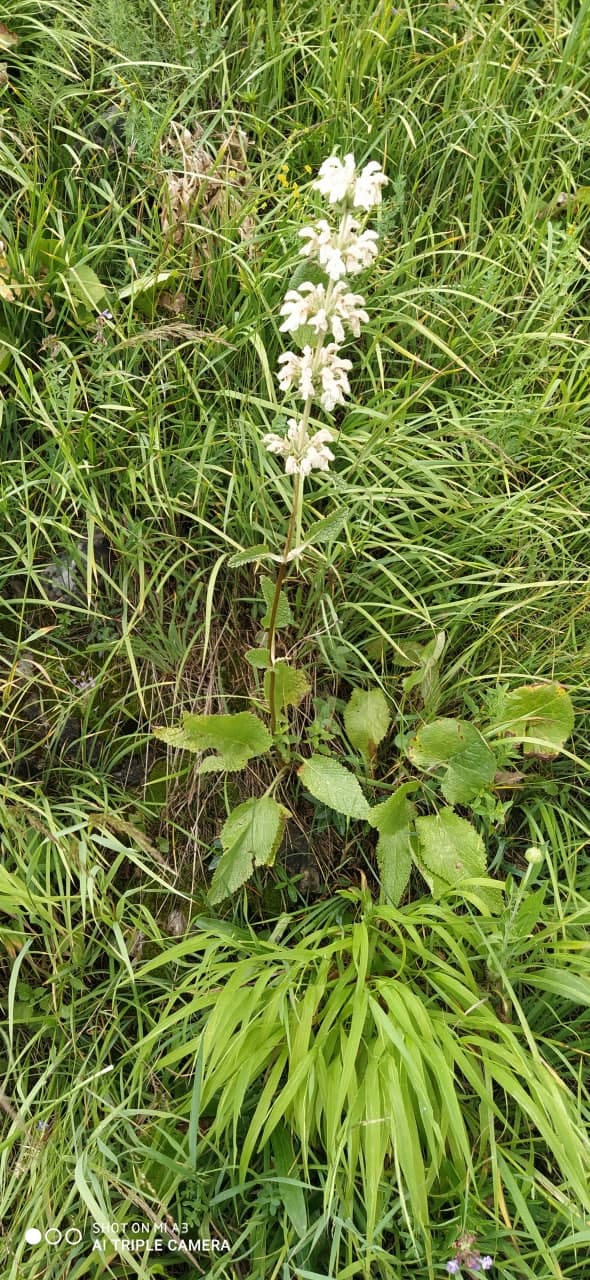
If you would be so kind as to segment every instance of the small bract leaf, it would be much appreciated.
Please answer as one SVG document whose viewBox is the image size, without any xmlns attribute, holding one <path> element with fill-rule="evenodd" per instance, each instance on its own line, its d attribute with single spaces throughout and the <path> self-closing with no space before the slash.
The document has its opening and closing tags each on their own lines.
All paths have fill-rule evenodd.
<svg viewBox="0 0 590 1280">
<path fill-rule="evenodd" d="M 574 712 L 570 697 L 562 685 L 555 682 L 544 685 L 526 685 L 504 694 L 500 701 L 499 708 L 491 728 L 502 729 L 522 742 L 525 754 L 535 754 L 550 758 L 558 753 L 573 730 L 574 724 Z"/>
<path fill-rule="evenodd" d="M 261 586 L 262 592 L 267 608 L 261 624 L 263 628 L 268 628 L 270 624 L 270 618 L 275 589 L 275 583 L 272 578 L 264 575 L 261 579 Z M 279 628 L 291 625 L 293 621 L 291 610 L 285 593 L 281 589 L 275 623 L 275 628 Z"/>
<path fill-rule="evenodd" d="M 298 772 L 304 785 L 313 796 L 327 806 L 351 818 L 367 819 L 370 812 L 369 805 L 354 774 L 339 762 L 328 756 L 314 755 L 299 768 Z"/>
<path fill-rule="evenodd" d="M 325 273 L 319 264 L 308 260 L 298 263 L 289 282 L 289 289 L 298 289 L 301 284 L 308 281 L 315 285 L 324 284 L 326 283 Z M 312 330 L 314 340 L 317 339 L 317 334 Z"/>
<path fill-rule="evenodd" d="M 216 754 L 205 759 L 200 766 L 199 772 L 236 771 L 244 767 L 249 760 L 268 751 L 272 743 L 272 737 L 263 723 L 252 712 L 241 712 L 231 715 L 197 715 L 185 713 L 181 726 L 170 728 L 157 728 L 153 730 L 154 736 L 172 746 L 194 752 L 213 750 Z"/>
<path fill-rule="evenodd" d="M 249 549 L 237 553 L 230 557 L 227 563 L 230 568 L 236 568 L 249 563 L 269 557 L 271 553 L 270 549 L 266 544 L 261 544 Z"/>
<path fill-rule="evenodd" d="M 422 727 L 409 744 L 408 754 L 413 763 L 424 769 L 446 766 L 442 787 L 443 796 L 451 804 L 467 804 L 493 783 L 497 765 L 496 758 L 477 729 L 470 722 L 446 718 L 442 718 Z"/>
<path fill-rule="evenodd" d="M 268 648 L 253 648 L 246 651 L 245 657 L 249 664 L 255 669 L 264 670 L 268 667 L 270 659 Z"/>
<path fill-rule="evenodd" d="M 251 799 L 238 806 L 228 817 L 221 832 L 220 838 L 224 852 L 214 872 L 208 898 L 212 904 L 219 902 L 241 887 L 251 876 L 254 866 L 272 865 L 283 836 L 289 812 L 270 796 Z"/>
<path fill-rule="evenodd" d="M 403 682 L 403 690 L 407 693 L 411 692 L 416 686 L 420 686 L 422 699 L 426 706 L 436 701 L 439 681 L 439 665 L 446 643 L 446 632 L 438 632 L 426 645 L 420 645 L 415 642 L 404 642 L 404 654 L 397 652 L 395 660 L 404 664 L 404 660 L 412 665 L 416 663 L 417 669 L 405 678 Z"/>
<path fill-rule="evenodd" d="M 454 813 L 450 808 L 444 808 L 436 815 L 417 818 L 415 824 L 419 847 L 418 864 L 436 899 L 450 887 L 458 886 L 465 881 L 486 878 L 486 858 L 483 840 L 470 822 Z M 501 888 L 489 883 L 475 886 L 470 891 L 491 911 L 498 911 L 502 905 Z"/>
<path fill-rule="evenodd" d="M 385 697 L 380 689 L 366 690 L 355 689 L 344 711 L 344 723 L 346 732 L 352 746 L 361 753 L 368 762 L 373 761 L 378 745 L 386 736 L 391 720 L 391 715 Z"/>
<path fill-rule="evenodd" d="M 297 706 L 311 689 L 308 678 L 305 672 L 290 666 L 286 662 L 280 661 L 275 664 L 275 706 L 281 710 L 289 706 Z M 268 701 L 270 696 L 270 682 L 271 672 L 267 669 L 264 683 L 265 695 Z"/>
</svg>

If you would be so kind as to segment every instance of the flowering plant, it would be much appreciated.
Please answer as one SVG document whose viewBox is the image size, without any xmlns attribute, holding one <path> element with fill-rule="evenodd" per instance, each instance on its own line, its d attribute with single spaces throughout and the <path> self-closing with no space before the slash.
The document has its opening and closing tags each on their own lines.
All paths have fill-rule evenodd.
<svg viewBox="0 0 590 1280">
<path fill-rule="evenodd" d="M 289 606 L 282 589 L 289 565 L 302 553 L 301 532 L 304 481 L 314 470 L 327 471 L 334 458 L 332 429 L 324 425 L 312 430 L 311 413 L 315 401 L 329 414 L 350 395 L 349 373 L 353 362 L 340 354 L 340 344 L 359 335 L 368 318 L 363 295 L 349 289 L 345 280 L 369 267 L 377 254 L 377 232 L 362 228 L 359 216 L 380 203 L 382 190 L 388 180 L 375 160 L 358 171 L 351 153 L 343 161 L 333 156 L 324 161 L 312 186 L 336 209 L 337 221 L 322 218 L 301 230 L 301 256 L 310 263 L 310 276 L 324 276 L 324 280 L 307 279 L 287 290 L 281 309 L 280 331 L 291 335 L 298 350 L 287 350 L 279 357 L 277 374 L 280 390 L 304 402 L 301 411 L 288 418 L 285 433 L 267 432 L 263 441 L 269 453 L 283 459 L 285 473 L 293 478 L 293 500 L 282 556 L 271 555 L 265 547 L 234 557 L 235 564 L 261 558 L 279 561 L 275 582 L 263 577 L 265 647 L 248 651 L 246 658 L 254 668 L 264 672 L 264 692 L 271 730 L 250 710 L 228 715 L 186 715 L 180 727 L 154 729 L 155 735 L 170 745 L 201 753 L 210 751 L 199 764 L 199 772 L 235 771 L 274 748 L 282 755 L 284 767 L 265 794 L 238 805 L 229 815 L 219 838 L 224 851 L 216 867 L 210 893 L 212 903 L 222 900 L 248 880 L 255 865 L 272 864 L 291 813 L 273 797 L 282 774 L 290 769 L 293 754 L 287 726 L 287 708 L 296 707 L 311 689 L 306 674 L 275 655 L 276 630 L 290 619 Z M 326 754 L 304 759 L 299 771 L 303 783 L 314 796 L 348 817 L 368 819 L 370 807 L 357 780 L 338 760 Z M 385 697 L 379 689 L 366 694 L 354 690 L 344 716 L 347 736 L 371 772 L 376 751 L 389 728 L 391 718 Z"/>
<path fill-rule="evenodd" d="M 573 727 L 573 709 L 561 685 L 528 686 L 506 693 L 482 733 L 472 722 L 442 718 L 422 726 L 405 751 L 414 768 L 436 776 L 445 802 L 433 816 L 419 815 L 412 796 L 421 783 L 414 777 L 396 788 L 380 803 L 369 803 L 361 782 L 372 788 L 377 752 L 391 725 L 390 705 L 381 689 L 354 689 L 343 711 L 343 730 L 358 762 L 354 772 L 328 747 L 336 733 L 323 734 L 319 719 L 309 726 L 306 752 L 288 716 L 312 690 L 308 675 L 275 652 L 277 631 L 293 622 L 283 585 L 291 564 L 309 547 L 321 541 L 335 521 L 317 522 L 302 545 L 301 530 L 304 480 L 315 470 L 327 472 L 334 458 L 332 429 L 310 420 L 315 400 L 329 414 L 350 394 L 348 374 L 353 362 L 340 354 L 339 342 L 358 335 L 368 317 L 363 296 L 348 289 L 346 275 L 356 276 L 374 260 L 377 252 L 377 233 L 362 228 L 357 215 L 378 205 L 386 178 L 374 160 L 358 171 L 351 154 L 342 161 L 333 156 L 322 164 L 314 186 L 338 214 L 333 224 L 323 217 L 301 231 L 303 259 L 312 261 L 314 277 L 288 289 L 280 311 L 282 332 L 291 334 L 300 351 L 288 350 L 279 357 L 278 381 L 282 390 L 303 401 L 303 409 L 287 419 L 286 432 L 265 434 L 267 452 L 283 460 L 285 473 L 293 479 L 290 517 L 282 555 L 276 555 L 263 545 L 240 552 L 228 562 L 233 566 L 263 560 L 279 562 L 275 579 L 261 576 L 264 604 L 259 645 L 244 655 L 258 676 L 255 709 L 224 714 L 185 714 L 182 725 L 154 730 L 156 736 L 170 745 L 200 754 L 199 773 L 236 772 L 249 767 L 250 761 L 271 752 L 282 762 L 263 795 L 252 796 L 230 811 L 219 836 L 223 852 L 215 866 L 209 901 L 221 902 L 247 881 L 256 866 L 273 864 L 291 814 L 276 797 L 283 779 L 292 780 L 294 761 L 301 784 L 316 801 L 347 819 L 362 820 L 377 831 L 376 859 L 384 898 L 397 905 L 405 892 L 414 864 L 435 894 L 476 880 L 477 901 L 493 912 L 501 905 L 501 888 L 486 878 L 486 850 L 478 830 L 454 808 L 489 802 L 500 757 L 509 760 L 532 726 L 536 736 L 542 723 L 553 753 L 559 750 Z M 449 1264 L 451 1275 L 462 1267 L 485 1270 L 488 1262 L 466 1246 Z M 441 632 L 424 652 L 432 668 L 443 650 L 446 636 Z M 511 724 L 509 748 L 501 737 Z"/>
<path fill-rule="evenodd" d="M 382 189 L 388 180 L 376 162 L 372 160 L 358 173 L 352 153 L 342 161 L 333 156 L 323 162 L 313 186 L 339 211 L 338 224 L 332 226 L 324 217 L 299 232 L 305 242 L 299 253 L 326 274 L 326 283 L 305 280 L 287 291 L 280 313 L 283 318 L 280 330 L 294 335 L 311 333 L 312 341 L 303 341 L 301 354 L 288 350 L 279 357 L 278 380 L 282 393 L 292 392 L 304 402 L 301 418 L 289 418 L 287 435 L 268 433 L 264 438 L 266 449 L 285 458 L 285 472 L 303 478 L 314 469 L 327 470 L 334 456 L 327 446 L 334 439 L 328 428 L 310 435 L 309 426 L 312 404 L 318 400 L 325 412 L 331 412 L 350 395 L 349 373 L 353 362 L 339 355 L 339 344 L 345 343 L 348 331 L 354 338 L 360 335 L 361 325 L 368 322 L 363 296 L 347 289 L 344 277 L 357 275 L 372 263 L 377 253 L 378 234 L 372 230 L 361 230 L 355 211 L 360 209 L 367 212 L 380 203 Z M 301 508 L 301 485 L 297 483 L 296 496 L 299 512 Z M 325 342 L 329 334 L 334 341 Z M 300 519 L 296 527 L 300 534 Z"/>
<path fill-rule="evenodd" d="M 275 626 L 278 603 L 287 565 L 298 553 L 292 550 L 293 539 L 297 549 L 301 542 L 304 479 L 314 470 L 327 471 L 335 456 L 329 446 L 335 441 L 331 428 L 324 427 L 314 433 L 310 429 L 311 410 L 315 400 L 329 414 L 350 395 L 349 373 L 353 362 L 341 356 L 339 348 L 349 334 L 356 339 L 369 319 L 363 295 L 349 290 L 344 278 L 357 275 L 372 263 L 377 253 L 378 238 L 376 231 L 361 228 L 357 211 L 368 212 L 381 202 L 382 190 L 388 180 L 376 161 L 371 161 L 359 172 L 350 152 L 342 161 L 333 155 L 324 161 L 312 186 L 338 211 L 338 223 L 332 224 L 324 217 L 299 232 L 304 243 L 299 253 L 327 277 L 325 281 L 303 280 L 298 286 L 287 290 L 280 314 L 283 318 L 279 331 L 291 334 L 302 353 L 288 350 L 279 356 L 278 383 L 283 394 L 291 393 L 304 402 L 301 416 L 288 418 L 286 435 L 269 432 L 263 438 L 266 450 L 284 459 L 285 473 L 294 477 L 293 503 L 287 538 L 275 586 L 275 606 L 271 611 L 268 640 L 270 662 L 269 695 L 272 731 L 276 726 Z"/>
<path fill-rule="evenodd" d="M 480 1252 L 475 1246 L 476 1236 L 472 1233 L 464 1233 L 453 1243 L 456 1250 L 455 1256 L 446 1263 L 446 1270 L 448 1274 L 460 1277 L 462 1268 L 466 1268 L 470 1273 L 486 1272 L 492 1268 L 493 1260 L 490 1255 L 481 1256 Z"/>
</svg>

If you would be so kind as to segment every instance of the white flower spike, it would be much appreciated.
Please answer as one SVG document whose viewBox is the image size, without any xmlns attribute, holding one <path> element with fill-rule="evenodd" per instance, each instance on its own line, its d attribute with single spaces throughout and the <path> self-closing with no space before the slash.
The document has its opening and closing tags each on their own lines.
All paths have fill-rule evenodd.
<svg viewBox="0 0 590 1280">
<path fill-rule="evenodd" d="M 333 230 L 324 219 L 319 220 L 314 227 L 304 227 L 298 235 L 306 238 L 307 242 L 300 250 L 302 256 L 315 258 L 331 280 L 337 281 L 346 275 L 355 275 L 370 266 L 378 251 L 378 236 L 374 230 L 366 230 L 358 234 L 359 223 L 351 217 L 345 217 L 339 230 Z"/>
<path fill-rule="evenodd" d="M 368 314 L 362 307 L 365 299 L 360 295 L 346 292 L 343 284 L 339 281 L 327 290 L 323 284 L 315 285 L 310 282 L 303 282 L 297 290 L 288 290 L 280 313 L 285 318 L 279 330 L 283 331 L 296 332 L 301 326 L 308 325 L 314 329 L 317 336 L 331 332 L 337 342 L 343 342 L 345 338 L 345 324 L 356 338 L 360 335 L 360 325 L 368 321 Z"/>
<path fill-rule="evenodd" d="M 318 178 L 312 185 L 316 189 L 332 204 L 347 200 L 356 208 L 361 208 L 367 211 L 381 202 L 381 188 L 389 182 L 377 161 L 370 161 L 359 174 L 356 170 L 354 156 L 350 153 L 345 156 L 343 163 L 338 157 L 333 156 L 324 161 L 320 168 Z"/>
<path fill-rule="evenodd" d="M 388 180 L 376 161 L 370 161 L 359 173 L 351 152 L 342 160 L 333 155 L 324 161 L 313 185 L 332 205 L 340 203 L 342 208 L 338 227 L 333 228 L 325 218 L 302 229 L 299 235 L 306 241 L 300 251 L 302 256 L 315 260 L 327 276 L 327 284 L 307 281 L 287 291 L 280 312 L 282 319 L 280 331 L 297 335 L 299 330 L 312 330 L 315 340 L 304 345 L 301 354 L 288 350 L 279 356 L 278 382 L 282 393 L 292 392 L 305 402 L 301 419 L 289 418 L 286 436 L 267 432 L 262 441 L 269 452 L 284 458 L 286 474 L 305 477 L 314 469 L 327 471 L 334 455 L 328 446 L 333 440 L 330 430 L 323 429 L 310 436 L 308 428 L 312 401 L 316 399 L 329 414 L 350 395 L 349 373 L 353 362 L 340 356 L 338 345 L 346 340 L 347 334 L 359 338 L 362 325 L 369 321 L 364 297 L 348 290 L 343 277 L 358 274 L 372 263 L 377 254 L 378 235 L 372 230 L 360 230 L 360 223 L 352 214 L 353 209 L 369 210 L 381 202 L 381 193 Z M 300 535 L 302 487 L 298 487 L 299 514 L 296 533 Z M 335 341 L 326 342 L 330 334 Z"/>
<path fill-rule="evenodd" d="M 345 156 L 344 163 L 336 156 L 328 157 L 322 164 L 319 170 L 318 177 L 312 185 L 317 190 L 328 199 L 329 203 L 333 204 L 344 200 L 350 192 L 355 176 L 355 167 L 354 156 L 350 153 Z"/>
<path fill-rule="evenodd" d="M 332 435 L 329 430 L 323 429 L 311 436 L 308 433 L 304 421 L 290 418 L 288 422 L 288 430 L 285 438 L 273 433 L 265 434 L 263 441 L 268 451 L 284 457 L 286 474 L 306 476 L 315 468 L 326 472 L 329 468 L 329 463 L 334 459 L 334 455 L 327 445 L 332 442 Z"/>
<path fill-rule="evenodd" d="M 371 161 L 363 169 L 354 184 L 352 203 L 355 208 L 362 208 L 366 211 L 381 203 L 382 195 L 380 189 L 388 183 L 388 179 L 383 173 L 377 161 Z"/>
<path fill-rule="evenodd" d="M 292 388 L 303 400 L 319 397 L 321 405 L 329 412 L 338 404 L 343 404 L 345 395 L 350 395 L 350 387 L 347 374 L 352 367 L 352 361 L 338 357 L 336 343 L 331 343 L 314 352 L 309 345 L 305 345 L 301 357 L 292 352 L 283 353 L 279 358 L 279 362 L 282 366 L 278 375 L 280 388 L 285 393 Z"/>
</svg>

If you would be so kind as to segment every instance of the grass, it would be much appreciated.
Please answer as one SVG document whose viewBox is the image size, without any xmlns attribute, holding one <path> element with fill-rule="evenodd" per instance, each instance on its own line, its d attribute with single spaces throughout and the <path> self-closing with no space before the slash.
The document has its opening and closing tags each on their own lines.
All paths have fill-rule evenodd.
<svg viewBox="0 0 590 1280">
<path fill-rule="evenodd" d="M 0 276 L 9 296 L 0 299 L 2 683 L 1 753 L 3 994 L 0 1181 L 4 1273 L 13 1280 L 104 1275 L 184 1276 L 208 1266 L 215 1277 L 441 1276 L 460 1230 L 472 1230 L 505 1277 L 577 1277 L 587 1252 L 588 875 L 588 512 L 589 4 L 568 2 L 444 4 L 304 3 L 75 4 L 16 0 L 0 10 L 5 82 L 0 85 Z M 297 259 L 299 230 L 318 210 L 310 178 L 332 149 L 383 162 L 390 180 L 379 214 L 381 254 L 363 286 L 371 323 L 354 347 L 351 404 L 337 416 L 336 464 L 308 485 L 305 522 L 339 511 L 342 527 L 286 584 L 296 622 L 286 636 L 328 718 L 358 685 L 384 689 L 395 725 L 379 756 L 383 777 L 396 777 L 403 737 L 434 715 L 469 717 L 497 687 L 557 679 L 576 706 L 576 733 L 557 760 L 530 759 L 501 816 L 480 820 L 492 875 L 509 880 L 504 913 L 490 920 L 448 899 L 434 905 L 417 876 L 400 910 L 379 908 L 357 891 L 363 875 L 377 898 L 374 846 L 290 787 L 294 820 L 276 866 L 212 915 L 206 894 L 233 788 L 199 776 L 185 755 L 167 756 L 150 731 L 189 710 L 243 710 L 258 693 L 242 656 L 261 630 L 257 565 L 229 568 L 231 555 L 266 541 L 281 553 L 291 484 L 260 443 L 282 409 L 273 372 L 282 348 L 278 311 Z M 151 1228 L 168 1217 L 198 1237 L 228 1238 L 230 1251 L 212 1258 L 92 1250 L 92 1222 L 141 1221 Z M 197 201 L 184 225 L 166 234 L 166 175 L 179 171 L 173 126 L 200 130 L 221 175 L 219 202 Z M 83 1242 L 27 1246 L 25 1229 L 80 1227 Z M 449 1087 L 441 1095 L 423 1046 L 431 1034 L 445 1060 Z M 390 1031 L 407 1020 L 408 1078 Z M 525 879 L 530 844 L 545 852 L 536 880 Z M 239 161 L 235 128 L 249 137 L 243 177 L 232 176 Z M 314 718 L 312 698 L 300 710 L 302 724 Z M 423 652 L 439 636 L 436 662 Z M 405 1116 L 405 1139 L 390 1121 Z"/>
</svg>

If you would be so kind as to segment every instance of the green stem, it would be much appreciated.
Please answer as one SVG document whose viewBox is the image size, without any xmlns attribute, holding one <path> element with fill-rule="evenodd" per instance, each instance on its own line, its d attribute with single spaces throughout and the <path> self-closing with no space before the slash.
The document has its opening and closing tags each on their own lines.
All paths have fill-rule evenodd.
<svg viewBox="0 0 590 1280">
<path fill-rule="evenodd" d="M 281 591 L 286 576 L 288 565 L 288 556 L 292 545 L 294 532 L 301 520 L 303 485 L 303 477 L 297 473 L 294 478 L 293 500 L 288 529 L 282 559 L 278 569 L 270 615 L 268 631 L 268 642 L 270 669 L 269 692 L 270 716 L 270 727 L 273 736 L 276 730 L 277 714 L 275 703 L 276 675 L 275 658 L 276 622 Z"/>
<path fill-rule="evenodd" d="M 288 557 L 294 541 L 296 547 L 302 544 L 303 497 L 304 477 L 297 473 L 294 477 L 293 498 L 288 529 L 283 554 L 277 575 L 269 622 L 268 633 L 269 667 L 270 675 L 269 686 L 270 722 L 271 734 L 276 733 L 277 717 L 277 709 L 275 704 L 276 686 L 276 659 L 275 655 L 276 623 L 281 590 L 287 573 Z M 309 423 L 313 397 L 309 396 L 305 401 L 300 430 L 301 442 L 305 439 Z M 328 311 L 334 289 L 334 282 L 330 279 L 326 292 L 326 307 Z M 318 336 L 315 351 L 316 360 L 323 346 L 324 334 Z M 340 224 L 341 233 L 345 228 L 349 213 L 344 211 Z"/>
</svg>

